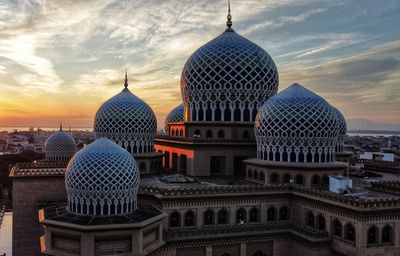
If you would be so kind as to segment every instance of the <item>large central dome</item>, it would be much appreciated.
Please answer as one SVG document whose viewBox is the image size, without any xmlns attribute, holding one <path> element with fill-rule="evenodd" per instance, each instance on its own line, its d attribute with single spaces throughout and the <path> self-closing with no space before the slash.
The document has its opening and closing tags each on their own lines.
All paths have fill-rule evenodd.
<svg viewBox="0 0 400 256">
<path fill-rule="evenodd" d="M 243 37 L 239 35 L 232 29 L 228 25 L 228 29 L 219 36 L 203 46 L 193 53 L 187 61 L 183 69 L 181 77 L 181 89 L 183 100 L 185 107 L 185 121 L 254 121 L 258 109 L 263 103 L 277 92 L 279 80 L 278 75 L 278 71 L 273 60 L 265 50 Z"/>
</svg>

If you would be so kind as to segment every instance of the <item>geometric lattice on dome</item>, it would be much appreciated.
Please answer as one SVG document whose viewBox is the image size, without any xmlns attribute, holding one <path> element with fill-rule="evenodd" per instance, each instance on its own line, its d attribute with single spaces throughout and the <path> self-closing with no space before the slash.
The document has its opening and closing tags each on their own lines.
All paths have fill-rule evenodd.
<svg viewBox="0 0 400 256">
<path fill-rule="evenodd" d="M 52 162 L 67 162 L 73 157 L 76 152 L 76 144 L 74 138 L 70 135 L 62 130 L 60 125 L 60 130 L 49 137 L 46 141 L 44 146 L 45 150 L 46 160 Z"/>
<path fill-rule="evenodd" d="M 125 149 L 132 154 L 139 153 L 148 153 L 154 151 L 154 141 L 157 129 L 157 122 L 155 114 L 149 105 L 129 91 L 127 82 L 127 78 L 125 78 L 125 87 L 120 93 L 103 103 L 96 113 L 94 124 L 94 129 L 97 138 L 105 137 L 113 141 Z"/>
<path fill-rule="evenodd" d="M 347 132 L 347 126 L 345 118 L 341 112 L 338 109 L 334 108 L 335 111 L 338 117 L 339 123 L 339 130 L 338 139 L 335 150 L 337 152 L 343 152 L 344 150 L 344 142 Z"/>
<path fill-rule="evenodd" d="M 181 104 L 174 108 L 167 116 L 165 120 L 165 125 L 164 127 L 165 131 L 168 131 L 168 128 L 167 123 L 183 122 L 184 120 L 184 106 L 182 102 Z"/>
<path fill-rule="evenodd" d="M 261 159 L 273 161 L 296 162 L 331 162 L 335 160 L 334 155 L 340 129 L 338 117 L 335 109 L 325 100 L 311 91 L 298 84 L 294 84 L 271 98 L 261 107 L 255 122 L 255 134 L 257 142 L 257 156 Z"/>
<path fill-rule="evenodd" d="M 139 185 L 140 176 L 138 167 L 131 154 L 110 140 L 105 138 L 100 138 L 78 152 L 71 160 L 67 168 L 65 178 L 65 182 L 68 199 L 68 210 L 79 215 L 114 215 L 130 213 L 136 209 L 137 205 L 137 196 Z"/>
<path fill-rule="evenodd" d="M 185 120 L 190 121 L 254 121 L 256 115 L 258 110 L 267 99 L 276 94 L 279 82 L 278 71 L 272 59 L 265 50 L 243 37 L 239 35 L 232 29 L 228 28 L 225 32 L 200 48 L 193 53 L 187 61 L 183 69 L 181 76 L 181 91 L 185 108 Z"/>
</svg>

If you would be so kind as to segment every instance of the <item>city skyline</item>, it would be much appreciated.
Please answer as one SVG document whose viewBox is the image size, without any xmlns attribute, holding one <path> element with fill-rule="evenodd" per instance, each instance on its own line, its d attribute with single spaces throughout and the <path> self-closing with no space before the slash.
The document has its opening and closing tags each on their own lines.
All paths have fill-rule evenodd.
<svg viewBox="0 0 400 256">
<path fill-rule="evenodd" d="M 129 76 L 129 88 L 151 106 L 157 115 L 159 129 L 163 124 L 164 116 L 181 101 L 179 82 L 180 74 L 185 62 L 193 51 L 224 31 L 227 11 L 226 1 L 105 1 L 16 2 L 5 1 L 0 8 L 0 76 L 0 126 L 56 126 L 60 120 L 67 126 L 78 127 L 92 127 L 95 110 L 106 100 L 122 89 L 125 69 Z M 376 1 L 275 1 L 250 1 L 232 1 L 233 28 L 240 34 L 255 42 L 267 51 L 275 61 L 280 75 L 280 91 L 292 83 L 298 82 L 313 90 L 339 108 L 347 119 L 366 125 L 373 123 L 400 125 L 400 87 L 400 33 L 395 25 L 400 21 L 398 14 L 400 4 L 395 1 L 386 1 L 384 6 Z"/>
</svg>

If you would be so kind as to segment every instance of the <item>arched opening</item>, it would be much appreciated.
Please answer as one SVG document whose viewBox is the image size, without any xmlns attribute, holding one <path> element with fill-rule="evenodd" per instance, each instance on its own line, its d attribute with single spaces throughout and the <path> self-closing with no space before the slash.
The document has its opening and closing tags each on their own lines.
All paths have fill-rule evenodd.
<svg viewBox="0 0 400 256">
<path fill-rule="evenodd" d="M 319 175 L 315 174 L 312 178 L 312 186 L 316 186 L 314 187 L 320 186 L 320 179 Z"/>
<path fill-rule="evenodd" d="M 211 130 L 207 130 L 206 133 L 206 138 L 210 139 L 211 138 L 213 137 L 213 134 Z"/>
<path fill-rule="evenodd" d="M 194 131 L 194 138 L 200 138 L 201 136 L 201 134 L 200 129 L 199 131 L 198 129 Z"/>
<path fill-rule="evenodd" d="M 208 121 L 212 121 L 212 112 L 210 108 L 207 108 L 206 112 L 206 116 L 205 120 Z"/>
<path fill-rule="evenodd" d="M 309 227 L 314 228 L 315 226 L 315 219 L 314 214 L 310 211 L 308 211 L 306 215 L 306 225 Z"/>
<path fill-rule="evenodd" d="M 286 221 L 288 220 L 289 210 L 287 206 L 282 206 L 279 211 L 279 220 L 282 221 Z"/>
<path fill-rule="evenodd" d="M 296 184 L 303 185 L 304 185 L 304 179 L 303 175 L 299 174 L 297 175 L 295 180 Z"/>
<path fill-rule="evenodd" d="M 249 221 L 252 222 L 250 223 L 259 222 L 259 210 L 255 207 L 253 207 L 250 211 L 250 216 Z"/>
<path fill-rule="evenodd" d="M 350 223 L 347 223 L 345 226 L 345 240 L 347 240 L 353 242 L 355 241 L 355 237 L 356 235 L 354 226 Z"/>
<path fill-rule="evenodd" d="M 265 181 L 265 176 L 264 172 L 261 172 L 260 175 L 260 180 Z"/>
<path fill-rule="evenodd" d="M 219 130 L 217 134 L 217 136 L 219 139 L 223 139 L 225 136 L 225 134 L 223 130 Z"/>
<path fill-rule="evenodd" d="M 276 173 L 272 173 L 270 177 L 271 181 L 271 183 L 279 183 L 279 174 Z"/>
<path fill-rule="evenodd" d="M 241 208 L 237 210 L 236 215 L 236 223 L 241 224 L 247 223 L 246 222 L 246 210 L 243 208 Z"/>
<path fill-rule="evenodd" d="M 190 210 L 185 213 L 185 226 L 194 226 L 195 224 L 194 212 L 191 210 Z"/>
<path fill-rule="evenodd" d="M 333 235 L 337 237 L 342 237 L 342 226 L 341 222 L 337 219 L 336 218 L 333 222 L 332 228 L 333 230 Z"/>
<path fill-rule="evenodd" d="M 369 228 L 367 232 L 367 241 L 368 245 L 374 245 L 378 244 L 378 234 L 379 232 L 377 227 L 375 226 L 373 226 Z"/>
<path fill-rule="evenodd" d="M 283 182 L 286 183 L 290 183 L 291 178 L 292 178 L 290 174 L 285 174 L 283 177 Z"/>
<path fill-rule="evenodd" d="M 214 212 L 211 209 L 207 210 L 204 214 L 204 225 L 213 225 L 214 223 Z"/>
<path fill-rule="evenodd" d="M 267 221 L 276 221 L 276 208 L 272 206 L 268 208 L 267 213 Z"/>
<path fill-rule="evenodd" d="M 170 216 L 170 227 L 180 227 L 181 225 L 181 217 L 180 213 L 176 212 L 173 212 Z"/>
<path fill-rule="evenodd" d="M 393 230 L 391 226 L 387 225 L 383 227 L 382 232 L 382 243 L 393 243 Z"/>
<path fill-rule="evenodd" d="M 327 186 L 329 183 L 329 177 L 325 174 L 322 179 L 322 184 L 323 186 Z"/>
<path fill-rule="evenodd" d="M 322 215 L 318 215 L 317 218 L 317 229 L 322 230 L 326 230 L 326 223 L 325 219 Z"/>
<path fill-rule="evenodd" d="M 180 137 L 183 137 L 183 131 L 184 130 L 180 129 L 179 134 Z"/>
<path fill-rule="evenodd" d="M 220 211 L 219 209 L 218 216 L 218 224 L 228 224 L 228 213 L 226 209 L 221 209 Z"/>
<path fill-rule="evenodd" d="M 221 121 L 221 109 L 219 108 L 218 107 L 215 111 L 215 118 L 214 116 L 215 120 L 216 121 Z"/>
</svg>

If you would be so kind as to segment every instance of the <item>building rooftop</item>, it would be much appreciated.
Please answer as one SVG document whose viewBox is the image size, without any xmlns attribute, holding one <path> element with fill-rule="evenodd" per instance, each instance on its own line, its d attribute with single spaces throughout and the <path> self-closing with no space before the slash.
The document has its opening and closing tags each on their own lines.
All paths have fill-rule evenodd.
<svg viewBox="0 0 400 256">
<path fill-rule="evenodd" d="M 148 205 L 138 205 L 137 210 L 132 213 L 128 214 L 121 215 L 99 216 L 79 215 L 69 212 L 66 208 L 66 204 L 61 204 L 59 205 L 45 208 L 39 213 L 41 214 L 40 219 L 48 221 L 57 221 L 72 224 L 87 226 L 107 225 L 130 224 L 139 223 L 162 214 L 164 213 L 155 207 Z"/>
</svg>

